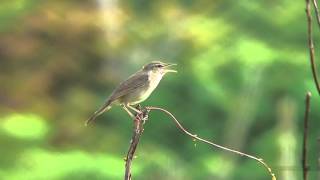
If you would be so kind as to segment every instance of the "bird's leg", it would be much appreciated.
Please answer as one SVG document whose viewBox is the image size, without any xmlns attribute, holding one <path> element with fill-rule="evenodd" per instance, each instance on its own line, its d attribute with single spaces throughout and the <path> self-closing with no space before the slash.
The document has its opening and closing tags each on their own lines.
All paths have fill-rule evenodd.
<svg viewBox="0 0 320 180">
<path fill-rule="evenodd" d="M 128 104 L 125 106 L 128 107 L 137 113 L 136 115 L 137 119 L 138 117 L 139 119 L 144 121 L 143 118 L 142 120 L 140 115 L 144 114 L 143 113 L 140 109 L 135 108 Z"/>
<path fill-rule="evenodd" d="M 143 115 L 142 120 L 144 125 L 145 123 L 148 119 L 148 112 L 145 112 L 149 110 L 144 109 L 143 110 L 141 106 L 139 103 L 135 108 L 140 111 Z"/>
<path fill-rule="evenodd" d="M 125 105 L 137 113 L 140 114 L 143 112 L 133 107 L 128 104 L 129 105 Z"/>
<path fill-rule="evenodd" d="M 139 114 L 137 115 L 143 115 L 142 116 L 142 120 L 140 117 L 140 116 L 138 117 L 143 121 L 143 123 L 144 125 L 147 119 L 148 121 L 148 113 L 145 113 L 146 109 L 142 109 L 141 105 L 139 104 L 134 108 L 138 111 L 140 112 L 136 112 Z"/>
<path fill-rule="evenodd" d="M 128 113 L 131 118 L 135 118 L 135 116 L 131 113 L 133 112 L 131 112 L 127 109 L 126 105 L 121 105 L 124 110 Z"/>
</svg>

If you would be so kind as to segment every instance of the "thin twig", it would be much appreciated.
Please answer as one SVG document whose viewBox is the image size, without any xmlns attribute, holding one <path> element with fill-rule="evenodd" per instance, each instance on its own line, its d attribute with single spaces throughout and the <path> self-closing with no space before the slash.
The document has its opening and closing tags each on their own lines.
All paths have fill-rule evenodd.
<svg viewBox="0 0 320 180">
<path fill-rule="evenodd" d="M 142 113 L 136 115 L 134 122 L 133 134 L 130 142 L 130 146 L 125 160 L 126 161 L 125 168 L 125 180 L 131 180 L 131 166 L 133 158 L 141 136 L 143 132 L 143 126 L 145 121 L 148 117 L 148 110 L 144 111 L 142 111 Z"/>
<path fill-rule="evenodd" d="M 272 171 L 270 167 L 263 161 L 263 159 L 238 151 L 222 146 L 212 142 L 199 137 L 197 136 L 199 135 L 193 134 L 191 133 L 182 126 L 180 122 L 176 119 L 174 115 L 168 111 L 162 108 L 156 107 L 151 107 L 149 106 L 145 108 L 148 110 L 158 110 L 163 112 L 170 116 L 178 128 L 186 134 L 194 139 L 198 140 L 204 143 L 209 144 L 213 146 L 221 149 L 224 150 L 235 153 L 239 155 L 247 157 L 253 159 L 257 161 L 265 167 L 268 171 L 272 178 L 272 180 L 276 180 L 276 176 L 275 175 Z"/>
<path fill-rule="evenodd" d="M 309 91 L 306 95 L 305 104 L 305 108 L 304 125 L 304 134 L 303 138 L 302 155 L 302 160 L 303 176 L 303 180 L 307 180 L 308 178 L 308 174 L 309 168 L 307 160 L 307 149 L 308 131 L 309 118 L 310 108 L 310 102 L 311 94 Z"/>
<path fill-rule="evenodd" d="M 319 13 L 320 15 L 318 5 L 317 3 L 317 0 L 313 0 L 313 4 L 314 6 L 317 19 L 317 22 L 320 29 L 320 16 Z"/>
<path fill-rule="evenodd" d="M 306 0 L 306 10 L 308 29 L 308 42 L 310 58 L 310 62 L 312 71 L 313 78 L 318 92 L 320 96 L 320 85 L 319 85 L 315 61 L 315 54 L 313 38 L 312 31 L 312 18 L 310 10 L 311 6 L 310 4 L 310 0 Z M 316 6 L 316 3 L 315 4 Z"/>
<path fill-rule="evenodd" d="M 318 156 L 317 161 L 318 159 L 317 168 L 318 172 L 319 172 L 320 168 L 320 138 L 319 136 L 317 140 L 318 142 Z M 318 173 L 318 179 L 320 178 L 320 173 Z"/>
</svg>

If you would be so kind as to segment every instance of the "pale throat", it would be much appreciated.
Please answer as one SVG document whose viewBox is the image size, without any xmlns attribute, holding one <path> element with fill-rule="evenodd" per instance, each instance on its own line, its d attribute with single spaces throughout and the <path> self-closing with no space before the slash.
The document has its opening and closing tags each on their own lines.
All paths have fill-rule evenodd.
<svg viewBox="0 0 320 180">
<path fill-rule="evenodd" d="M 163 72 L 156 72 L 150 71 L 148 74 L 149 79 L 148 79 L 150 83 L 149 85 L 151 90 L 153 91 L 157 86 L 161 80 L 164 74 Z"/>
<path fill-rule="evenodd" d="M 155 89 L 157 87 L 161 80 L 164 74 L 157 72 L 150 71 L 149 73 L 148 71 L 148 80 L 149 82 L 147 86 L 144 90 L 145 91 L 141 91 L 140 94 L 139 98 L 129 104 L 134 105 L 139 103 L 147 99 Z"/>
</svg>

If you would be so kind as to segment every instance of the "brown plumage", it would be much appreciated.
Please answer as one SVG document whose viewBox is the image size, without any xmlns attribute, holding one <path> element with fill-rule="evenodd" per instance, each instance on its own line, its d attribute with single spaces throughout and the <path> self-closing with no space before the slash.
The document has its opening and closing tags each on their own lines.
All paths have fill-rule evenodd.
<svg viewBox="0 0 320 180">
<path fill-rule="evenodd" d="M 167 69 L 170 65 L 171 66 L 176 64 L 171 64 L 165 63 L 158 61 L 154 61 L 144 66 L 141 70 L 140 70 L 121 83 L 115 89 L 103 105 L 86 121 L 86 125 L 93 121 L 100 115 L 111 108 L 112 105 L 117 104 L 121 105 L 132 118 L 133 114 L 127 109 L 130 108 L 136 112 L 140 112 L 130 105 L 135 105 L 147 99 L 157 86 L 164 75 L 168 72 L 176 72 L 175 70 Z"/>
</svg>

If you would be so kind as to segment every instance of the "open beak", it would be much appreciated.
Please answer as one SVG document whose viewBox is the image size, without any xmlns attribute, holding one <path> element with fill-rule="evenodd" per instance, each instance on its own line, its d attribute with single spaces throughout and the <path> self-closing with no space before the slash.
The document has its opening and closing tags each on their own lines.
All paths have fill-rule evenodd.
<svg viewBox="0 0 320 180">
<path fill-rule="evenodd" d="M 164 72 L 167 73 L 168 72 L 172 72 L 177 73 L 177 71 L 172 69 L 169 69 L 170 66 L 174 66 L 178 64 L 174 64 L 168 63 L 164 66 Z"/>
</svg>

